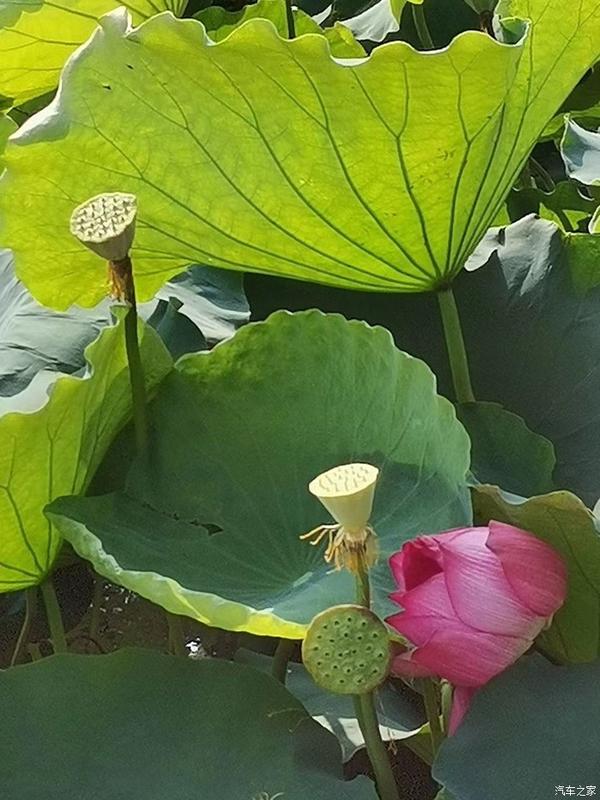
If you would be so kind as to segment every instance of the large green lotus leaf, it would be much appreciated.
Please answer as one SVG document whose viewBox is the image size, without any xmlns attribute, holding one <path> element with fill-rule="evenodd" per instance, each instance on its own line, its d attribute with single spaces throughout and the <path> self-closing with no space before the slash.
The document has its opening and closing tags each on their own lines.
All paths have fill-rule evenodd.
<svg viewBox="0 0 600 800">
<path fill-rule="evenodd" d="M 491 231 L 471 264 L 479 269 L 459 275 L 454 288 L 464 330 L 475 395 L 479 401 L 500 402 L 506 410 L 522 417 L 529 429 L 553 443 L 557 461 L 554 477 L 555 488 L 571 490 L 592 507 L 600 495 L 600 419 L 597 412 L 600 389 L 600 236 L 564 234 L 549 221 L 529 218 L 500 230 Z M 454 397 L 437 301 L 433 295 L 389 296 L 337 290 L 321 286 L 250 275 L 246 277 L 246 289 L 254 317 L 260 319 L 279 307 L 294 310 L 313 307 L 386 326 L 393 334 L 398 347 L 428 362 L 437 376 L 441 392 L 450 398 Z M 524 489 L 511 485 L 511 489 L 523 495 Z M 521 474 L 522 466 L 517 464 L 514 475 Z"/>
<path fill-rule="evenodd" d="M 155 14 L 167 10 L 179 13 L 185 8 L 186 0 L 135 0 L 121 3 L 116 0 L 71 0 L 63 4 L 41 0 L 0 0 L 0 95 L 17 105 L 48 92 L 56 87 L 63 65 L 74 50 L 90 36 L 102 16 L 122 5 L 126 6 L 137 24 Z"/>
<path fill-rule="evenodd" d="M 138 194 L 141 220 L 134 254 L 138 291 L 145 299 L 188 262 L 291 276 L 351 288 L 378 291 L 421 291 L 441 286 L 459 271 L 499 209 L 545 123 L 600 52 L 600 0 L 583 0 L 575 10 L 558 0 L 501 3 L 509 27 L 522 33 L 516 44 L 503 44 L 480 32 L 465 32 L 443 50 L 424 54 L 399 41 L 375 50 L 368 59 L 341 63 L 332 58 L 324 37 L 307 35 L 287 42 L 267 20 L 251 20 L 214 47 L 199 22 L 161 14 L 132 31 L 123 10 L 107 15 L 90 41 L 67 63 L 58 99 L 17 133 L 6 150 L 8 168 L 0 185 L 4 243 L 15 251 L 19 274 L 40 302 L 61 309 L 71 303 L 94 304 L 104 289 L 104 269 L 91 254 L 73 243 L 67 225 L 75 204 L 98 192 L 119 189 Z M 511 18 L 517 13 L 532 17 L 534 34 Z"/>
<path fill-rule="evenodd" d="M 68 492 L 77 493 L 85 489 L 113 438 L 131 415 L 131 394 L 125 349 L 123 322 L 103 331 L 98 339 L 86 351 L 89 368 L 87 375 L 80 378 L 40 372 L 26 390 L 14 397 L 0 399 L 0 521 L 2 532 L 0 547 L 0 592 L 17 590 L 39 583 L 49 571 L 60 546 L 60 535 L 43 514 L 44 506 L 53 499 Z M 172 362 L 156 334 L 145 326 L 140 328 L 142 356 L 148 389 L 152 390 L 170 369 Z"/>
<path fill-rule="evenodd" d="M 354 581 L 348 572 L 334 572 L 323 560 L 324 549 L 299 540 L 299 535 L 332 519 L 307 489 L 308 482 L 326 468 L 362 459 L 380 465 L 382 474 L 375 501 L 373 523 L 381 539 L 382 557 L 373 575 L 376 610 L 383 615 L 394 608 L 386 597 L 393 587 L 386 557 L 415 535 L 460 526 L 470 520 L 470 503 L 464 486 L 469 457 L 469 441 L 449 402 L 435 395 L 435 379 L 426 365 L 395 349 L 389 332 L 314 311 L 298 315 L 276 314 L 267 322 L 247 326 L 210 353 L 181 358 L 174 373 L 163 383 L 151 410 L 155 436 L 152 466 L 134 465 L 124 492 L 98 497 L 61 499 L 51 505 L 48 514 L 79 553 L 93 563 L 98 572 L 175 612 L 221 628 L 300 639 L 313 616 L 322 609 L 355 598 Z"/>
<path fill-rule="evenodd" d="M 540 656 L 524 658 L 481 690 L 474 698 L 468 713 L 455 734 L 443 743 L 433 769 L 434 778 L 447 786 L 457 800 L 507 800 L 514 797 L 520 800 L 546 800 L 562 795 L 561 791 L 571 786 L 570 796 L 589 796 L 597 794 L 600 771 L 600 694 L 598 690 L 600 679 L 600 662 L 566 667 L 553 666 Z"/>
<path fill-rule="evenodd" d="M 554 547 L 563 557 L 568 567 L 568 595 L 565 603 L 555 616 L 551 627 L 538 638 L 539 645 L 556 660 L 563 662 L 585 662 L 600 658 L 600 538 L 595 517 L 576 496 L 566 492 L 557 492 L 527 500 L 506 494 L 495 487 L 478 486 L 473 489 L 474 514 L 478 524 L 486 524 L 491 519 L 503 521 L 534 533 Z"/>
<path fill-rule="evenodd" d="M 458 406 L 457 414 L 469 434 L 471 441 L 471 470 L 477 482 L 498 484 L 510 492 L 518 492 L 527 496 L 547 492 L 554 488 L 552 475 L 556 464 L 554 448 L 548 440 L 530 430 L 521 417 L 508 411 L 497 403 L 477 402 Z"/>
<path fill-rule="evenodd" d="M 0 674 L 0 701 L 2 708 L 0 783 L 4 800 L 80 800 L 84 797 L 99 800 L 201 800 L 270 800 L 278 796 L 287 800 L 377 800 L 373 784 L 363 776 L 344 782 L 337 739 L 312 720 L 298 700 L 274 679 L 246 666 L 209 659 L 197 661 L 163 655 L 146 650 L 125 650 L 109 655 L 95 657 L 75 655 L 54 656 L 33 664 L 20 666 Z"/>
<path fill-rule="evenodd" d="M 359 725 L 351 696 L 329 693 L 320 688 L 313 680 L 303 665 L 295 662 L 290 662 L 287 668 L 286 687 L 300 701 L 315 720 L 337 736 L 342 747 L 344 761 L 351 759 L 359 749 L 366 745 Z M 394 741 L 408 738 L 417 735 L 426 722 L 423 708 L 415 702 L 415 695 L 406 686 L 406 694 L 402 693 L 387 682 L 377 691 L 377 705 L 380 735 L 384 741 Z M 235 655 L 236 662 L 248 665 L 272 675 L 273 658 L 263 654 L 240 648 Z"/>
<path fill-rule="evenodd" d="M 267 19 L 274 24 L 279 34 L 285 38 L 289 35 L 285 0 L 259 0 L 238 11 L 230 12 L 219 6 L 211 6 L 197 13 L 194 17 L 202 22 L 210 38 L 216 41 L 223 41 L 235 28 L 252 19 L 259 18 Z M 323 29 L 307 14 L 298 8 L 293 10 L 296 35 L 313 34 L 324 36 L 329 42 L 332 55 L 341 58 L 352 58 L 364 56 L 365 52 L 362 46 L 358 43 L 349 29 L 339 23 L 331 27 Z"/>
</svg>

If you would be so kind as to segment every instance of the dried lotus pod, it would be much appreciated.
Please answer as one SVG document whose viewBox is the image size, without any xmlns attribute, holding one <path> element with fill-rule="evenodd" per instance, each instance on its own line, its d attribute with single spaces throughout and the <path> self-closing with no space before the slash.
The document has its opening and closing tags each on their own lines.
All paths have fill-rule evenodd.
<svg viewBox="0 0 600 800">
<path fill-rule="evenodd" d="M 100 194 L 90 199 L 76 208 L 71 216 L 70 231 L 78 240 L 92 251 L 107 261 L 117 263 L 125 260 L 128 256 L 134 240 L 137 214 L 137 200 L 136 195 L 116 192 Z"/>
</svg>

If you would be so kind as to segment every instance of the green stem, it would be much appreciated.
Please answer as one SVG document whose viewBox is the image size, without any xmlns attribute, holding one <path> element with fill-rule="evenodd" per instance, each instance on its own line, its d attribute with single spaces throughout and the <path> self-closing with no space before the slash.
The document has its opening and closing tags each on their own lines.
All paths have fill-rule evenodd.
<svg viewBox="0 0 600 800">
<path fill-rule="evenodd" d="M 30 657 L 32 662 L 40 661 L 44 658 L 41 652 L 40 645 L 37 643 L 29 643 L 27 647 L 28 651 Z"/>
<path fill-rule="evenodd" d="M 286 16 L 288 32 L 288 38 L 292 39 L 296 38 L 295 22 L 293 12 L 292 4 L 291 0 L 285 0 L 286 12 Z"/>
<path fill-rule="evenodd" d="M 148 453 L 148 430 L 145 382 L 139 346 L 138 331 L 138 321 L 137 306 L 131 261 L 129 257 L 117 265 L 124 277 L 125 299 L 129 306 L 125 319 L 125 339 L 129 370 L 132 396 L 133 415 L 137 449 L 140 456 Z"/>
<path fill-rule="evenodd" d="M 399 796 L 396 782 L 386 747 L 381 737 L 375 704 L 376 700 L 376 693 L 372 691 L 363 694 L 353 695 L 354 707 L 358 723 L 364 738 L 368 755 L 372 766 L 379 795 L 381 800 L 399 800 Z M 370 585 L 368 569 L 362 559 L 356 577 L 357 599 L 358 603 L 370 609 Z"/>
<path fill-rule="evenodd" d="M 452 377 L 457 403 L 470 403 L 475 402 L 471 381 L 468 362 L 460 319 L 452 287 L 437 292 Z"/>
<path fill-rule="evenodd" d="M 363 563 L 356 577 L 357 602 L 369 609 L 371 605 L 369 573 Z"/>
<path fill-rule="evenodd" d="M 449 723 L 452 709 L 453 689 L 452 685 L 446 681 L 442 681 L 440 688 L 442 720 L 442 729 L 444 736 L 447 735 L 449 728 Z"/>
<path fill-rule="evenodd" d="M 278 643 L 274 655 L 272 665 L 272 676 L 281 683 L 285 685 L 287 676 L 287 670 L 289 662 L 293 654 L 296 644 L 294 640 L 286 639 L 281 638 Z"/>
<path fill-rule="evenodd" d="M 530 156 L 530 164 L 533 174 L 537 178 L 536 183 L 540 186 L 541 190 L 547 193 L 551 193 L 556 189 L 554 181 L 548 171 L 544 168 L 542 164 L 536 160 L 533 156 Z"/>
<path fill-rule="evenodd" d="M 30 633 L 32 623 L 35 616 L 37 604 L 37 587 L 31 587 L 25 591 L 25 610 L 24 619 L 15 647 L 10 663 L 11 667 L 15 665 L 20 657 L 21 653 Z"/>
<path fill-rule="evenodd" d="M 63 653 L 67 651 L 67 642 L 61 614 L 60 608 L 52 581 L 50 576 L 41 585 L 41 590 L 46 610 L 51 639 L 53 647 L 55 653 Z"/>
<path fill-rule="evenodd" d="M 353 695 L 354 707 L 357 719 L 366 744 L 367 750 L 372 766 L 379 795 L 382 800 L 398 800 L 399 796 L 397 786 L 389 759 L 388 753 L 381 736 L 375 706 L 375 692 L 369 692 L 358 695 Z"/>
<path fill-rule="evenodd" d="M 95 578 L 91 609 L 90 614 L 89 632 L 89 637 L 93 639 L 97 637 L 99 631 L 100 625 L 101 607 L 103 598 L 104 586 L 104 580 L 97 574 Z"/>
<path fill-rule="evenodd" d="M 424 678 L 421 683 L 424 697 L 425 708 L 429 724 L 431 740 L 434 758 L 443 739 L 443 733 L 440 720 L 440 714 L 437 690 L 436 684 L 430 678 Z"/>
<path fill-rule="evenodd" d="M 555 212 L 564 229 L 568 233 L 575 233 L 575 229 L 569 220 L 564 210 L 565 209 L 556 209 Z"/>
<path fill-rule="evenodd" d="M 435 49 L 435 45 L 431 36 L 428 26 L 424 10 L 424 6 L 421 4 L 412 4 L 412 11 L 413 19 L 417 34 L 422 47 L 426 50 L 431 50 Z"/>
</svg>

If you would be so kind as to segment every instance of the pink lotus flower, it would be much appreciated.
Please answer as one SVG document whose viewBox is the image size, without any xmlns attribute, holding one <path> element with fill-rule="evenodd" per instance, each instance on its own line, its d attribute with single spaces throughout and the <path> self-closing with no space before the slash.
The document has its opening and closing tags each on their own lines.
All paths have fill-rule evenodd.
<svg viewBox="0 0 600 800">
<path fill-rule="evenodd" d="M 450 725 L 451 734 L 461 721 L 476 690 L 509 666 L 530 648 L 537 635 L 546 627 L 565 600 L 567 585 L 566 569 L 563 560 L 550 546 L 531 534 L 509 525 L 492 521 L 488 527 L 458 529 L 409 541 L 389 561 L 399 590 L 389 596 L 405 610 L 385 620 L 413 644 L 415 648 L 394 657 L 392 670 L 395 674 L 413 677 L 435 675 L 446 679 L 456 686 Z"/>
</svg>

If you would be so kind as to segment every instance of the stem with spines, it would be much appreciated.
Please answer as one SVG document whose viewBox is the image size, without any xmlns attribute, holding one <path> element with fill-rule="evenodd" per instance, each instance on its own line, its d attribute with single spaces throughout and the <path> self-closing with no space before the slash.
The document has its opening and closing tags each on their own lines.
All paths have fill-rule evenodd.
<svg viewBox="0 0 600 800">
<path fill-rule="evenodd" d="M 145 383 L 138 336 L 138 315 L 135 289 L 131 259 L 128 255 L 124 260 L 110 263 L 110 267 L 122 288 L 123 298 L 128 307 L 124 323 L 126 352 L 128 361 L 132 398 L 133 416 L 137 449 L 139 454 L 145 456 L 148 451 L 148 426 L 146 405 L 147 401 Z"/>
<path fill-rule="evenodd" d="M 278 643 L 274 655 L 272 665 L 272 676 L 281 683 L 285 685 L 287 676 L 287 668 L 294 651 L 296 643 L 294 640 L 281 638 Z"/>
<path fill-rule="evenodd" d="M 381 800 L 399 800 L 398 789 L 386 747 L 381 737 L 376 709 L 376 693 L 373 691 L 352 696 L 356 715 L 364 739 L 375 777 L 377 787 Z M 358 572 L 356 576 L 357 598 L 358 603 L 370 609 L 370 586 L 368 570 L 363 558 L 359 558 Z"/>
<path fill-rule="evenodd" d="M 48 577 L 41 585 L 41 590 L 45 605 L 51 641 L 55 653 L 63 653 L 67 652 L 67 642 L 61 613 L 55 590 L 52 582 L 52 578 Z"/>
</svg>

